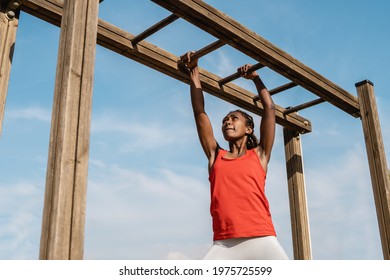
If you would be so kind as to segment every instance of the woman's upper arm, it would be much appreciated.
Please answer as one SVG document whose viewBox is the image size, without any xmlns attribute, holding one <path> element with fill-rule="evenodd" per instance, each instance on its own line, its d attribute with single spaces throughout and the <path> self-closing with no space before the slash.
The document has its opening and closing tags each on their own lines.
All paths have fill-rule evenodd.
<svg viewBox="0 0 390 280">
<path fill-rule="evenodd" d="M 215 153 L 217 146 L 217 142 L 214 136 L 212 126 L 208 116 L 205 112 L 197 112 L 199 113 L 194 113 L 195 120 L 199 139 L 206 156 L 209 160 L 213 162 L 215 157 Z"/>
<path fill-rule="evenodd" d="M 273 147 L 275 135 L 275 110 L 273 106 L 274 105 L 269 105 L 270 107 L 269 108 L 265 108 L 262 118 L 260 126 L 260 146 L 262 151 L 262 157 L 266 157 L 267 164 L 270 159 L 271 153 Z"/>
<path fill-rule="evenodd" d="M 217 145 L 213 132 L 212 126 L 208 116 L 205 111 L 205 104 L 203 92 L 200 80 L 199 68 L 197 66 L 190 70 L 190 78 L 191 76 L 190 88 L 191 102 L 195 120 L 198 134 L 201 145 L 211 165 L 213 162 Z"/>
</svg>

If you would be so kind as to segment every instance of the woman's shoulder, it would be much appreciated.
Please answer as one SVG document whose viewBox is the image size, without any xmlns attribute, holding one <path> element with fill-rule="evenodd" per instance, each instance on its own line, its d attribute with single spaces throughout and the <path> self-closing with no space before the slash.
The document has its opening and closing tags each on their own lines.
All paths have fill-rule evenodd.
<svg viewBox="0 0 390 280">
<path fill-rule="evenodd" d="M 262 151 L 262 150 L 260 146 L 258 146 L 253 148 L 249 151 L 252 151 L 252 153 L 256 154 L 260 159 Z"/>
</svg>

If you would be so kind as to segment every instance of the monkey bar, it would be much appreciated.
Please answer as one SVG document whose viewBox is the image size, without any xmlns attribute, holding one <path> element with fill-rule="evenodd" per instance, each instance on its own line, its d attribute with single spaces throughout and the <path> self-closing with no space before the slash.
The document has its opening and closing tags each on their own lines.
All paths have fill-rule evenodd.
<svg viewBox="0 0 390 280">
<path fill-rule="evenodd" d="M 266 67 L 288 79 L 288 83 L 269 90 L 273 95 L 298 86 L 316 95 L 317 99 L 299 105 L 286 108 L 276 105 L 276 122 L 283 127 L 294 255 L 294 259 L 311 259 L 311 246 L 301 147 L 301 135 L 312 130 L 310 121 L 295 112 L 325 102 L 331 104 L 350 115 L 361 119 L 364 132 L 384 258 L 390 260 L 390 199 L 387 166 L 372 82 L 366 81 L 356 84 L 358 98 L 351 94 L 228 16 L 201 0 L 153 0 L 151 1 L 173 13 L 139 34 L 135 35 L 97 18 L 100 0 L 0 0 L 0 108 L 0 134 L 9 78 L 20 10 L 60 27 L 61 31 L 50 141 L 42 231 L 40 259 L 83 259 L 84 229 L 92 90 L 93 84 L 93 66 L 96 43 L 127 58 L 132 59 L 180 81 L 189 83 L 189 76 L 180 68 L 178 56 L 149 43 L 145 39 L 175 21 L 183 19 L 215 37 L 216 41 L 192 54 L 198 58 L 227 45 L 255 60 L 254 69 Z M 239 76 L 236 72 L 226 78 L 222 78 L 204 69 L 200 69 L 201 81 L 204 90 L 210 94 L 261 116 L 264 111 L 257 95 L 232 83 Z"/>
<path fill-rule="evenodd" d="M 164 27 L 170 24 L 176 20 L 180 18 L 174 14 L 171 14 L 171 15 L 162 20 L 154 25 L 147 29 L 143 32 L 136 36 L 135 36 L 131 39 L 131 43 L 134 45 L 141 41 L 150 36 Z"/>
</svg>

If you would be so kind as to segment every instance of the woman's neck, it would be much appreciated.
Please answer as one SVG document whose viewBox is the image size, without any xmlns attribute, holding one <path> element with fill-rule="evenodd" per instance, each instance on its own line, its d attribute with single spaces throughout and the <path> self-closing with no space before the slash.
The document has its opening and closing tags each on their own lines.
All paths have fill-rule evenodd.
<svg viewBox="0 0 390 280">
<path fill-rule="evenodd" d="M 239 140 L 235 142 L 229 142 L 230 153 L 237 156 L 240 156 L 246 153 L 247 148 L 246 147 L 246 142 L 247 140 L 245 136 L 244 138 Z"/>
</svg>

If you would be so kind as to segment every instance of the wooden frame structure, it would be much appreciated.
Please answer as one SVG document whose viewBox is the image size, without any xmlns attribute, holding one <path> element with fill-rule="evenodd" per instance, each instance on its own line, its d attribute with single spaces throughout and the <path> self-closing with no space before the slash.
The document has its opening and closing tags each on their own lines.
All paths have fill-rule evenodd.
<svg viewBox="0 0 390 280">
<path fill-rule="evenodd" d="M 356 84 L 358 98 L 352 95 L 228 16 L 200 0 L 151 0 L 171 12 L 170 16 L 157 23 L 138 35 L 134 35 L 113 25 L 98 19 L 99 0 L 1 0 L 0 5 L 0 134 L 2 123 L 20 10 L 44 20 L 61 28 L 52 120 L 40 253 L 40 259 L 83 259 L 84 228 L 92 94 L 95 51 L 96 43 L 119 54 L 139 62 L 185 83 L 189 83 L 188 75 L 181 70 L 178 64 L 178 56 L 167 52 L 145 41 L 147 37 L 176 20 L 181 18 L 214 36 L 216 41 L 196 52 L 197 57 L 203 56 L 226 44 L 259 62 L 253 68 L 267 67 L 291 81 L 270 91 L 273 95 L 296 86 L 304 88 L 319 97 L 315 100 L 287 109 L 276 105 L 277 123 L 283 126 L 294 254 L 294 259 L 312 259 L 300 136 L 311 131 L 311 122 L 295 112 L 326 101 L 353 116 L 362 120 L 372 181 L 384 259 L 390 259 L 390 190 L 387 165 L 372 82 L 364 81 Z M 201 81 L 205 91 L 215 96 L 261 116 L 263 112 L 262 106 L 254 94 L 232 83 L 239 76 L 235 73 L 224 79 L 201 68 Z"/>
</svg>

